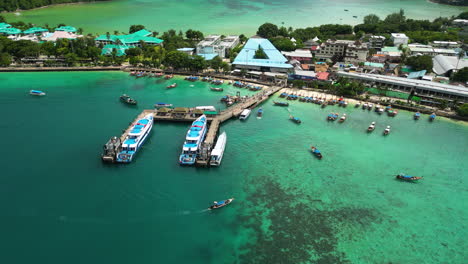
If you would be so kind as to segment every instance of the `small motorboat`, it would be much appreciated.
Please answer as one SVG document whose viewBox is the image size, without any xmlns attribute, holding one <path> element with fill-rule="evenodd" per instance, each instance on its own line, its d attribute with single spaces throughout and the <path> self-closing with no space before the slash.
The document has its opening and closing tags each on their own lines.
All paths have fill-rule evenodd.
<svg viewBox="0 0 468 264">
<path fill-rule="evenodd" d="M 223 88 L 213 87 L 209 88 L 213 91 L 223 91 Z"/>
<path fill-rule="evenodd" d="M 383 133 L 384 136 L 388 135 L 390 132 L 390 126 L 387 126 Z"/>
<path fill-rule="evenodd" d="M 371 111 L 373 108 L 373 104 L 369 104 L 368 107 L 368 111 Z"/>
<path fill-rule="evenodd" d="M 221 202 L 214 201 L 213 205 L 208 208 L 208 210 L 218 209 L 228 205 L 234 200 L 234 198 L 230 198 L 230 199 L 219 201 Z"/>
<path fill-rule="evenodd" d="M 399 111 L 395 110 L 392 109 L 388 111 L 388 116 L 393 117 L 394 117 L 399 113 L 397 112 Z"/>
<path fill-rule="evenodd" d="M 120 96 L 120 100 L 125 103 L 131 105 L 137 105 L 137 101 L 132 98 L 129 96 L 125 94 L 124 94 Z"/>
<path fill-rule="evenodd" d="M 279 96 L 280 98 L 284 98 L 288 96 L 288 94 L 283 92 L 283 94 L 282 92 Z"/>
<path fill-rule="evenodd" d="M 346 120 L 346 114 L 343 114 L 343 115 L 339 120 L 338 122 L 342 123 L 343 122 Z"/>
<path fill-rule="evenodd" d="M 297 124 L 301 124 L 302 122 L 300 119 L 291 115 L 289 116 L 291 117 L 289 117 L 291 121 L 292 121 Z"/>
<path fill-rule="evenodd" d="M 289 106 L 289 103 L 285 102 L 279 102 L 273 101 L 274 105 L 281 106 Z"/>
<path fill-rule="evenodd" d="M 338 118 L 339 114 L 337 113 L 331 113 L 327 116 L 327 120 L 330 121 L 334 121 Z"/>
<path fill-rule="evenodd" d="M 263 114 L 263 109 L 261 108 L 259 108 L 257 112 L 257 117 L 261 118 Z"/>
<path fill-rule="evenodd" d="M 369 127 L 368 126 L 367 132 L 371 132 L 375 130 L 375 124 L 377 123 L 373 122 L 372 122 Z"/>
<path fill-rule="evenodd" d="M 38 90 L 30 90 L 30 95 L 39 96 L 45 96 L 46 94 L 45 92 Z"/>
<path fill-rule="evenodd" d="M 172 79 L 173 77 L 173 75 L 171 74 L 170 75 L 166 75 L 165 74 L 164 79 Z"/>
<path fill-rule="evenodd" d="M 355 104 L 355 108 L 359 108 L 360 106 L 360 102 L 359 102 Z"/>
<path fill-rule="evenodd" d="M 429 121 L 433 121 L 436 117 L 436 115 L 437 114 L 433 113 L 429 116 Z"/>
<path fill-rule="evenodd" d="M 414 115 L 414 120 L 419 120 L 421 115 L 420 112 L 416 112 Z"/>
<path fill-rule="evenodd" d="M 316 147 L 312 146 L 311 148 L 311 152 L 319 159 L 323 159 L 321 158 L 323 157 L 321 153 Z"/>
<path fill-rule="evenodd" d="M 400 180 L 409 181 L 416 181 L 421 179 L 424 177 L 419 177 L 407 175 L 403 173 L 399 173 L 401 174 L 396 175 L 396 178 Z"/>
<path fill-rule="evenodd" d="M 174 83 L 166 87 L 168 89 L 177 87 L 177 83 Z"/>
<path fill-rule="evenodd" d="M 232 79 L 231 81 L 230 79 L 228 82 L 229 85 L 232 85 L 233 83 Z"/>
<path fill-rule="evenodd" d="M 385 111 L 387 111 L 387 112 L 392 109 L 391 105 L 389 105 L 385 107 Z"/>
<path fill-rule="evenodd" d="M 368 108 L 368 104 L 366 103 L 365 102 L 362 106 L 363 111 L 364 110 Z"/>
<path fill-rule="evenodd" d="M 323 102 L 321 105 L 321 108 L 325 108 L 327 106 L 327 102 Z"/>
<path fill-rule="evenodd" d="M 377 111 L 377 112 L 380 116 L 384 111 L 384 108 L 382 107 L 380 107 Z"/>
</svg>

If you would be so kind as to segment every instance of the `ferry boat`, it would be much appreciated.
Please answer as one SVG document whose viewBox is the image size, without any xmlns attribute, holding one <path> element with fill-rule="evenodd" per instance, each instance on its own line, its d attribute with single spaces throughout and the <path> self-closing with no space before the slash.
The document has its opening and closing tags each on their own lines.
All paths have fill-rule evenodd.
<svg viewBox="0 0 468 264">
<path fill-rule="evenodd" d="M 147 114 L 144 118 L 137 121 L 133 126 L 127 136 L 122 145 L 121 151 L 117 155 L 117 162 L 126 163 L 131 162 L 134 156 L 141 147 L 148 136 L 152 128 L 153 124 L 153 114 Z"/>
<path fill-rule="evenodd" d="M 211 153 L 210 165 L 213 166 L 220 166 L 222 160 L 225 147 L 227 141 L 227 137 L 226 132 L 223 132 L 218 138 L 216 144 Z"/>
<path fill-rule="evenodd" d="M 390 126 L 387 126 L 383 133 L 383 135 L 388 135 L 390 132 Z"/>
<path fill-rule="evenodd" d="M 241 114 L 240 113 L 239 119 L 243 120 L 247 119 L 250 115 L 251 111 L 250 109 L 244 109 Z"/>
<path fill-rule="evenodd" d="M 192 124 L 186 135 L 186 139 L 183 146 L 182 152 L 179 158 L 179 163 L 182 165 L 192 165 L 195 163 L 199 148 L 199 147 L 203 140 L 205 136 L 207 129 L 207 119 L 205 115 L 202 115 L 192 123 Z"/>
<path fill-rule="evenodd" d="M 131 105 L 136 105 L 137 103 L 138 102 L 129 96 L 125 94 L 124 94 L 120 96 L 120 100 L 125 103 Z"/>
<path fill-rule="evenodd" d="M 45 96 L 46 94 L 45 92 L 37 90 L 30 90 L 30 95 L 39 96 Z"/>
<path fill-rule="evenodd" d="M 221 202 L 214 201 L 214 204 L 207 209 L 210 210 L 211 210 L 220 208 L 225 206 L 231 203 L 234 199 L 235 198 L 230 198 L 230 199 L 219 201 Z"/>
</svg>

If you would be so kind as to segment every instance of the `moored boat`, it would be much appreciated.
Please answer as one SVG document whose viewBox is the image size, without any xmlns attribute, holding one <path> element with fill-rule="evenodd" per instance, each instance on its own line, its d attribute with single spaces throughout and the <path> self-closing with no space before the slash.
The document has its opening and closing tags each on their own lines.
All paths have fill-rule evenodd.
<svg viewBox="0 0 468 264">
<path fill-rule="evenodd" d="M 355 108 L 359 108 L 360 106 L 360 102 L 358 102 L 355 104 Z"/>
<path fill-rule="evenodd" d="M 223 91 L 223 88 L 213 87 L 211 87 L 209 88 L 213 91 Z"/>
<path fill-rule="evenodd" d="M 289 103 L 285 102 L 281 102 L 273 101 L 274 105 L 281 106 L 289 106 Z"/>
<path fill-rule="evenodd" d="M 437 114 L 433 113 L 429 116 L 429 121 L 433 121 L 436 117 L 436 115 Z"/>
<path fill-rule="evenodd" d="M 45 92 L 38 90 L 30 90 L 30 95 L 39 96 L 45 96 L 46 94 Z"/>
<path fill-rule="evenodd" d="M 129 96 L 125 94 L 124 94 L 120 96 L 120 100 L 125 103 L 131 105 L 136 105 L 137 103 L 138 102 Z"/>
<path fill-rule="evenodd" d="M 368 111 L 371 111 L 372 110 L 374 105 L 372 104 L 368 104 Z"/>
<path fill-rule="evenodd" d="M 211 152 L 210 161 L 210 165 L 213 166 L 218 166 L 220 165 L 222 160 L 225 147 L 227 141 L 227 137 L 226 132 L 223 132 L 218 138 L 218 139 L 215 146 Z"/>
<path fill-rule="evenodd" d="M 182 165 L 193 165 L 195 162 L 198 154 L 199 148 L 205 136 L 207 129 L 207 119 L 205 115 L 202 115 L 192 123 L 192 124 L 186 135 L 186 138 L 183 147 L 182 152 L 179 158 L 179 163 Z"/>
<path fill-rule="evenodd" d="M 301 124 L 302 122 L 300 118 L 295 117 L 291 115 L 290 115 L 289 119 L 295 123 L 297 124 Z"/>
<path fill-rule="evenodd" d="M 368 108 L 368 104 L 366 103 L 365 102 L 362 106 L 363 111 L 364 110 Z"/>
<path fill-rule="evenodd" d="M 367 129 L 367 132 L 371 132 L 375 130 L 375 128 L 376 122 L 372 122 Z"/>
<path fill-rule="evenodd" d="M 334 121 L 338 118 L 339 114 L 337 113 L 331 113 L 327 116 L 327 120 L 332 121 Z"/>
<path fill-rule="evenodd" d="M 262 117 L 263 115 L 263 109 L 261 108 L 259 108 L 257 112 L 257 117 Z"/>
<path fill-rule="evenodd" d="M 388 116 L 393 117 L 394 117 L 398 114 L 398 110 L 390 109 L 388 112 Z"/>
<path fill-rule="evenodd" d="M 250 115 L 251 111 L 250 109 L 244 109 L 241 114 L 240 113 L 239 119 L 243 120 L 247 119 Z"/>
<path fill-rule="evenodd" d="M 424 177 L 419 177 L 407 175 L 403 173 L 399 173 L 401 174 L 396 175 L 396 178 L 400 180 L 409 181 L 416 181 L 421 179 Z"/>
<path fill-rule="evenodd" d="M 165 74 L 164 79 L 172 79 L 173 77 L 173 75 L 171 74 L 167 75 L 166 76 Z"/>
<path fill-rule="evenodd" d="M 177 87 L 177 83 L 174 83 L 166 87 L 168 89 Z"/>
<path fill-rule="evenodd" d="M 387 126 L 383 133 L 383 135 L 388 135 L 390 132 L 390 126 Z"/>
<path fill-rule="evenodd" d="M 119 149 L 121 141 L 119 140 L 121 139 L 115 136 L 114 135 L 103 147 L 103 154 L 101 155 L 102 161 L 107 162 L 115 162 L 115 159 Z"/>
<path fill-rule="evenodd" d="M 117 162 L 126 163 L 131 162 L 134 156 L 141 147 L 147 138 L 152 128 L 153 124 L 153 113 L 147 115 L 142 119 L 138 120 L 132 127 L 126 138 L 122 144 L 121 150 L 117 155 Z"/>
<path fill-rule="evenodd" d="M 153 106 L 156 108 L 161 108 L 165 107 L 170 108 L 174 106 L 172 104 L 162 103 L 157 103 Z"/>
<path fill-rule="evenodd" d="M 419 120 L 420 116 L 421 116 L 420 112 L 416 112 L 414 115 L 414 120 Z"/>
<path fill-rule="evenodd" d="M 323 156 L 322 155 L 320 151 L 320 149 L 319 151 L 316 147 L 312 146 L 311 148 L 311 152 L 319 159 L 322 159 Z"/>
<path fill-rule="evenodd" d="M 214 204 L 207 209 L 209 210 L 218 209 L 225 206 L 230 204 L 234 199 L 235 198 L 230 198 L 230 199 L 219 201 L 221 202 L 214 201 Z"/>
<path fill-rule="evenodd" d="M 340 124 L 341 123 L 345 121 L 347 117 L 346 114 L 342 114 L 344 115 L 339 119 Z"/>
</svg>

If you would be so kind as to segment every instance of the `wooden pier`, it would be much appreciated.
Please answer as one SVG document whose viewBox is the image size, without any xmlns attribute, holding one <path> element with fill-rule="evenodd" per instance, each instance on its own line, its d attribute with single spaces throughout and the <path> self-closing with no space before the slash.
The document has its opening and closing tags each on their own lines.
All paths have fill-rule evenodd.
<svg viewBox="0 0 468 264">
<path fill-rule="evenodd" d="M 266 100 L 272 95 L 282 89 L 282 87 L 275 86 L 266 88 L 251 97 L 243 98 L 236 104 L 228 108 L 213 116 L 207 116 L 207 120 L 210 124 L 205 139 L 202 144 L 200 150 L 196 163 L 197 166 L 208 166 L 210 158 L 211 151 L 215 144 L 217 135 L 221 124 L 233 117 L 238 117 L 244 109 L 252 109 L 254 108 Z M 148 114 L 154 114 L 154 122 L 159 121 L 182 122 L 193 122 L 204 113 L 197 113 L 195 108 L 176 108 L 171 111 L 167 109 L 151 110 L 143 110 L 130 124 L 120 137 L 120 142 L 124 142 L 134 124 Z"/>
</svg>

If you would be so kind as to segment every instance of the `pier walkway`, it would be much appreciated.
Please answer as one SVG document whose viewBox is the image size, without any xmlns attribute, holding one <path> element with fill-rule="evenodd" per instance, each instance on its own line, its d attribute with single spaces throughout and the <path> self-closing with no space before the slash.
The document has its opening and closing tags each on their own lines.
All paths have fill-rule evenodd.
<svg viewBox="0 0 468 264">
<path fill-rule="evenodd" d="M 220 125 L 231 118 L 239 116 L 244 109 L 252 109 L 254 108 L 269 98 L 269 97 L 283 88 L 278 86 L 274 86 L 270 87 L 266 87 L 258 93 L 250 97 L 244 98 L 236 104 L 222 111 L 216 115 L 207 117 L 208 122 L 210 122 L 210 125 L 204 141 L 203 142 L 196 163 L 199 166 L 208 166 L 210 157 L 211 151 L 215 144 Z M 162 110 L 143 110 L 130 124 L 120 137 L 120 142 L 124 142 L 133 125 L 140 119 L 149 114 L 154 114 L 154 121 L 166 121 L 187 122 L 191 122 L 197 119 L 199 117 L 190 113 L 191 108 L 179 108 L 184 111 L 177 112 L 175 109 L 174 112 L 169 112 Z"/>
</svg>

